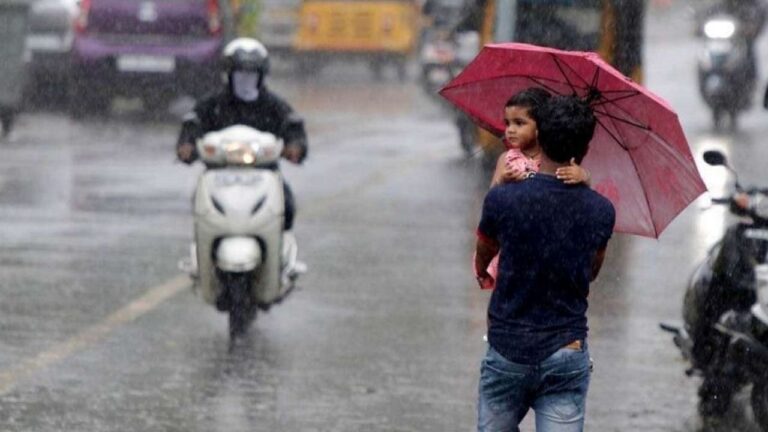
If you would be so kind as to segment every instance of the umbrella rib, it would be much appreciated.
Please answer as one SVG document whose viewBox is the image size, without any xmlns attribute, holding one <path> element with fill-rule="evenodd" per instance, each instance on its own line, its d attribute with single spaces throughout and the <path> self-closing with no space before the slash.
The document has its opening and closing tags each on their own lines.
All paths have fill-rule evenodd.
<svg viewBox="0 0 768 432">
<path fill-rule="evenodd" d="M 551 55 L 551 56 L 559 70 L 560 70 L 561 74 L 571 89 L 574 95 L 577 94 L 576 89 L 572 82 L 571 82 L 569 78 L 556 55 L 552 54 Z M 587 84 L 578 74 L 574 74 L 578 77 L 586 84 Z"/>
<path fill-rule="evenodd" d="M 561 61 L 555 54 L 551 54 L 564 77 L 573 88 L 573 86 L 564 71 L 562 65 L 568 68 L 573 74 L 576 77 L 581 81 L 586 88 L 594 87 L 588 82 L 574 69 L 569 64 L 565 62 L 561 62 Z"/>
<path fill-rule="evenodd" d="M 631 93 L 620 96 L 612 99 L 604 98 L 600 101 L 594 103 L 593 106 L 598 106 L 608 104 L 614 104 L 619 101 L 634 97 L 640 95 L 640 92 L 636 91 L 632 91 Z M 602 94 L 609 93 L 607 92 L 606 92 Z"/>
<path fill-rule="evenodd" d="M 633 90 L 601 90 L 602 95 L 603 94 L 638 94 L 642 93 L 637 90 L 631 89 Z"/>
<path fill-rule="evenodd" d="M 595 68 L 595 73 L 593 77 L 591 86 L 596 89 L 599 78 L 599 76 L 600 68 Z"/>
<path fill-rule="evenodd" d="M 626 124 L 632 126 L 639 128 L 646 131 L 651 131 L 651 128 L 649 126 L 634 122 L 617 116 L 604 111 L 600 111 L 593 108 L 593 111 L 596 113 L 612 119 Z"/>
<path fill-rule="evenodd" d="M 491 77 L 484 78 L 483 81 L 489 82 L 494 80 L 498 80 L 510 78 L 525 78 L 535 80 L 549 81 L 553 83 L 560 83 L 562 82 L 551 78 L 539 77 L 535 77 L 528 75 L 521 74 L 519 75 L 502 75 Z M 475 85 L 478 83 L 475 81 L 470 81 L 451 85 L 450 83 L 438 91 L 442 94 L 445 91 L 452 91 L 466 87 Z M 584 90 L 588 89 L 588 87 L 576 87 L 576 88 Z M 569 82 L 569 86 L 573 87 Z M 562 93 L 556 92 L 558 94 Z"/>
<path fill-rule="evenodd" d="M 597 122 L 610 137 L 614 139 L 619 146 L 628 152 L 631 152 L 627 147 L 623 145 L 619 139 L 601 122 L 599 118 L 595 117 L 595 119 Z M 651 216 L 651 220 L 653 220 L 653 215 L 651 209 L 651 202 L 648 198 L 648 195 L 644 193 L 643 197 L 645 200 L 645 204 L 648 209 L 648 214 Z M 651 226 L 653 229 L 654 237 L 659 238 L 659 231 L 651 221 Z M 629 160 L 631 161 L 636 173 L 638 172 L 636 163 L 634 158 L 630 156 Z"/>
<path fill-rule="evenodd" d="M 528 79 L 547 90 L 554 94 L 561 94 L 556 90 L 554 89 L 543 82 L 541 78 L 535 77 L 530 77 L 529 75 Z"/>
<path fill-rule="evenodd" d="M 616 135 L 608 128 L 606 126 L 600 119 L 599 117 L 595 117 L 596 121 L 609 135 L 619 146 L 626 150 L 628 150 L 628 149 Z"/>
</svg>

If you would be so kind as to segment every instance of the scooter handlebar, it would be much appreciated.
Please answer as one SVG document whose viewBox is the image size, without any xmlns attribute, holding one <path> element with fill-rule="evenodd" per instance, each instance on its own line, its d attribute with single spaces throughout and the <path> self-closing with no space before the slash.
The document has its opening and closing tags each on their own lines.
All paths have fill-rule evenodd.
<svg viewBox="0 0 768 432">
<path fill-rule="evenodd" d="M 712 198 L 711 201 L 714 204 L 726 204 L 726 205 L 731 203 L 731 198 L 729 197 L 725 198 Z"/>
</svg>

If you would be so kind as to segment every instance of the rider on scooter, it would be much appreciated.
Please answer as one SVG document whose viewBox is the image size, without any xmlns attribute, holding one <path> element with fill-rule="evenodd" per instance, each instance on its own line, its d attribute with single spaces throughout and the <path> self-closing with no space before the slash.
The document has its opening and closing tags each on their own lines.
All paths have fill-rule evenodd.
<svg viewBox="0 0 768 432">
<path fill-rule="evenodd" d="M 222 63 L 226 78 L 226 85 L 213 94 L 197 102 L 192 112 L 185 116 L 176 148 L 178 159 L 185 163 L 190 164 L 198 158 L 195 141 L 206 133 L 239 124 L 249 126 L 261 131 L 271 133 L 284 141 L 283 157 L 298 165 L 306 158 L 308 149 L 307 139 L 303 121 L 285 101 L 266 88 L 265 79 L 269 71 L 269 57 L 266 48 L 257 40 L 250 38 L 239 38 L 232 41 L 224 47 Z M 292 229 L 295 212 L 295 206 L 292 192 L 287 183 L 283 181 L 285 198 L 285 215 L 284 230 L 288 232 Z"/>
<path fill-rule="evenodd" d="M 765 0 L 724 0 L 703 11 L 700 18 L 704 20 L 712 16 L 720 14 L 725 14 L 733 16 L 738 22 L 738 33 L 747 42 L 747 52 L 749 68 L 743 72 L 748 80 L 753 80 L 757 75 L 757 60 L 754 47 L 755 41 L 761 33 L 765 25 L 766 19 L 768 16 L 768 7 Z M 697 26 L 697 28 L 702 28 L 702 26 Z"/>
</svg>

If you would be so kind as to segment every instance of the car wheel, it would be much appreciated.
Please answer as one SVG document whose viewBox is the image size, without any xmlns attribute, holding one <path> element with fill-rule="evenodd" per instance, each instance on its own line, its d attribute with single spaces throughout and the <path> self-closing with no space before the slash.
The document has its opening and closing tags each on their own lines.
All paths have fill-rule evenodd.
<svg viewBox="0 0 768 432">
<path fill-rule="evenodd" d="M 372 60 L 369 66 L 372 74 L 375 81 L 383 81 L 383 71 L 384 65 L 381 60 Z"/>
<path fill-rule="evenodd" d="M 168 92 L 157 92 L 155 93 L 145 95 L 142 99 L 143 107 L 146 112 L 159 114 L 167 112 L 170 104 L 174 100 L 175 94 Z"/>
<path fill-rule="evenodd" d="M 400 82 L 404 82 L 406 81 L 408 77 L 407 70 L 407 62 L 405 59 L 401 59 L 395 62 L 397 63 L 395 64 L 396 68 L 397 75 Z"/>
<path fill-rule="evenodd" d="M 88 80 L 81 79 L 71 81 L 69 86 L 68 103 L 69 113 L 76 118 L 82 118 L 94 114 L 107 115 L 111 104 L 111 95 L 98 87 L 94 86 L 89 86 L 82 84 Z"/>
</svg>

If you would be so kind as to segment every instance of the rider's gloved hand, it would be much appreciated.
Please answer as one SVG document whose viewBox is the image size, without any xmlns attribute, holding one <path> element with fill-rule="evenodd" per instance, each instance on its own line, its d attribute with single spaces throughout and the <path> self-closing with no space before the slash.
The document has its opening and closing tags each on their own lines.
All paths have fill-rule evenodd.
<svg viewBox="0 0 768 432">
<path fill-rule="evenodd" d="M 732 199 L 734 205 L 743 210 L 749 209 L 750 203 L 750 198 L 748 194 L 744 193 L 739 193 L 734 195 Z"/>
<path fill-rule="evenodd" d="M 190 143 L 183 143 L 177 146 L 177 156 L 180 161 L 190 165 L 194 161 L 196 157 L 195 152 L 195 147 Z"/>
<path fill-rule="evenodd" d="M 282 156 L 286 159 L 296 164 L 301 163 L 304 155 L 304 151 L 302 147 L 298 145 L 294 144 L 288 144 L 283 148 Z"/>
<path fill-rule="evenodd" d="M 736 215 L 748 215 L 768 220 L 768 197 L 763 193 L 757 192 L 752 194 L 743 193 L 739 193 L 733 196 L 731 202 L 731 208 Z"/>
</svg>

